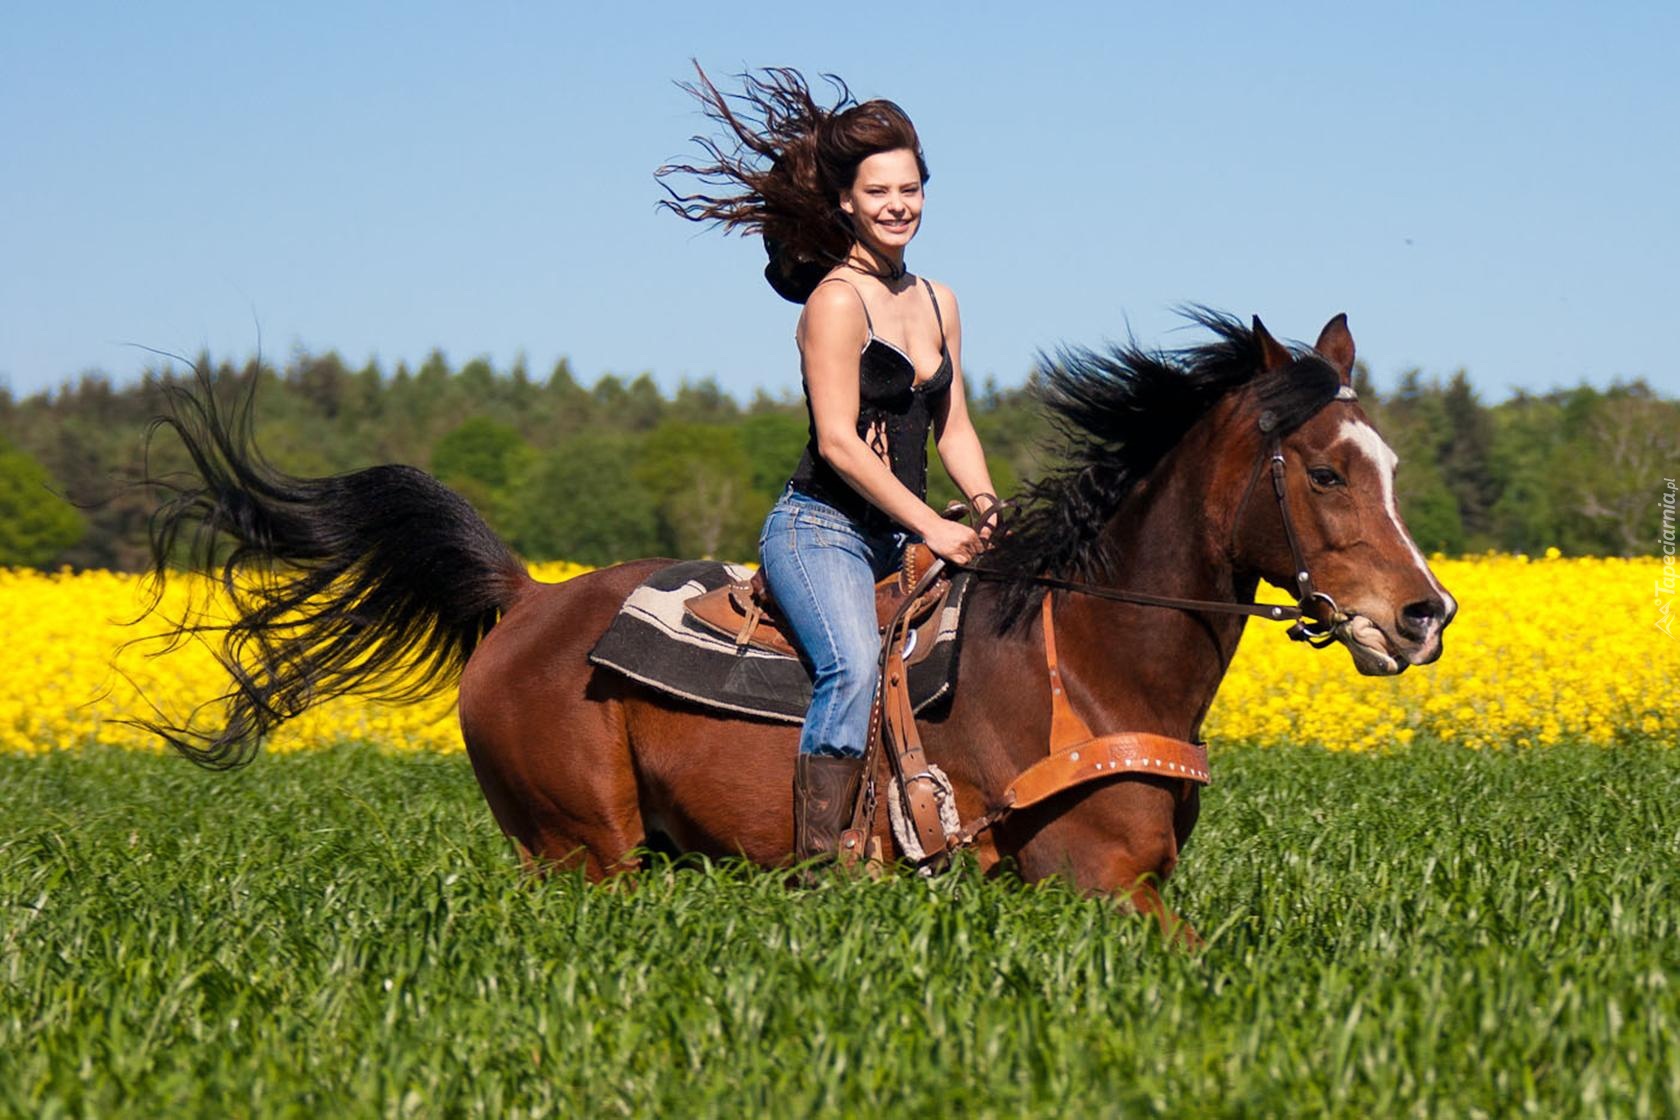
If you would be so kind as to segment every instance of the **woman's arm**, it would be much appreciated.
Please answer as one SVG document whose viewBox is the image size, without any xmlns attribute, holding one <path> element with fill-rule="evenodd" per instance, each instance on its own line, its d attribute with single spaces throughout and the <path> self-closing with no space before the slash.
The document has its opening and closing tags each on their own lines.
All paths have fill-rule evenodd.
<svg viewBox="0 0 1680 1120">
<path fill-rule="evenodd" d="M 944 285 L 935 283 L 934 289 L 941 308 L 952 365 L 952 383 L 934 417 L 934 431 L 936 447 L 949 475 L 974 508 L 978 498 L 986 501 L 986 508 L 975 508 L 975 514 L 983 514 L 997 498 L 979 439 L 968 412 L 961 362 L 961 333 L 960 312 L 954 296 Z"/>
<path fill-rule="evenodd" d="M 966 563 L 978 549 L 978 538 L 966 527 L 944 520 L 897 479 L 889 468 L 857 434 L 860 397 L 860 356 L 867 340 L 867 325 L 858 293 L 848 285 L 833 283 L 820 285 L 807 301 L 799 332 L 807 394 L 810 401 L 819 453 L 846 482 L 895 521 L 921 536 L 937 554 Z"/>
</svg>

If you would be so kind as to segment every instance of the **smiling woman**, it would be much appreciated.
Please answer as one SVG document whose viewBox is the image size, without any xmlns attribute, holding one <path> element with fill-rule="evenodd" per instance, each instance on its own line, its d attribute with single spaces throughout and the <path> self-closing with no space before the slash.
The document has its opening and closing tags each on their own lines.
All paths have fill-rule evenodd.
<svg viewBox="0 0 1680 1120">
<path fill-rule="evenodd" d="M 940 517 L 927 503 L 926 445 L 931 428 L 943 464 L 979 514 L 997 501 L 962 389 L 960 318 L 950 289 L 908 273 L 903 257 L 923 218 L 928 170 L 918 134 L 906 113 L 890 100 L 855 101 L 836 77 L 837 102 L 824 109 L 798 71 L 782 68 L 743 76 L 744 92 L 726 97 L 702 72 L 687 89 L 726 133 L 723 139 L 698 138 L 708 162 L 667 165 L 657 173 L 670 195 L 663 205 L 687 219 L 763 236 L 770 260 L 765 277 L 782 297 L 806 305 L 796 331 L 809 416 L 809 441 L 783 495 L 766 520 L 760 543 L 762 567 L 771 592 L 814 671 L 814 690 L 801 737 L 794 796 L 797 856 L 805 858 L 833 853 L 863 774 L 879 648 L 872 585 L 898 564 L 907 543 L 920 537 L 941 558 L 969 563 L 986 545 L 976 532 Z M 679 192 L 665 181 L 684 174 L 735 193 Z"/>
</svg>

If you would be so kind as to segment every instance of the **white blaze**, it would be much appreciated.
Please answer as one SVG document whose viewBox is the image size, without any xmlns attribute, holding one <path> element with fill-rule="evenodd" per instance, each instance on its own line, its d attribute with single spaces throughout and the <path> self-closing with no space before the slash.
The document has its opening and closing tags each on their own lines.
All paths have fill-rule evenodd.
<svg viewBox="0 0 1680 1120">
<path fill-rule="evenodd" d="M 1394 478 L 1399 458 L 1373 427 L 1363 420 L 1343 420 L 1338 433 L 1339 438 L 1350 443 L 1373 463 L 1380 482 L 1383 507 L 1395 530 L 1409 550 L 1415 565 L 1442 600 L 1449 618 L 1456 613 L 1456 602 L 1437 581 L 1420 551 L 1401 522 L 1394 489 Z"/>
</svg>

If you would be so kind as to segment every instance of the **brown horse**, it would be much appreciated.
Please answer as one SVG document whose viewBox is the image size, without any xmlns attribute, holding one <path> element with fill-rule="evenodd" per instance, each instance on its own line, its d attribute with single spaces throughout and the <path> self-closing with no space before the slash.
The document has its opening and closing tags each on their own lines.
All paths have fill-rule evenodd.
<svg viewBox="0 0 1680 1120">
<path fill-rule="evenodd" d="M 226 635 L 223 660 L 234 676 L 225 726 L 213 735 L 153 726 L 184 752 L 212 766 L 244 762 L 266 730 L 328 694 L 408 695 L 443 686 L 460 670 L 459 719 L 474 770 L 499 825 L 531 862 L 584 868 L 594 880 L 629 868 L 646 845 L 783 865 L 792 849 L 791 795 L 797 727 L 721 715 L 648 690 L 586 659 L 627 594 L 667 560 L 629 562 L 554 585 L 537 583 L 462 501 L 418 470 L 388 466 L 315 481 L 289 478 L 264 465 L 249 447 L 249 408 L 226 423 L 210 398 L 181 394 L 169 425 L 184 438 L 202 477 L 161 510 L 153 540 L 160 571 L 180 528 L 193 527 L 202 564 L 229 535 L 238 543 L 226 570 L 246 572 L 242 615 Z M 1048 363 L 1041 397 L 1066 439 L 1062 468 L 1030 489 L 969 599 L 959 677 L 950 702 L 922 719 L 926 755 L 950 776 L 965 821 L 995 806 L 999 791 L 1047 750 L 1051 710 L 1036 574 L 1079 579 L 1110 588 L 1219 603 L 1250 603 L 1260 580 L 1298 590 L 1285 516 L 1315 589 L 1340 604 L 1335 634 L 1363 673 L 1394 673 L 1436 659 L 1455 606 L 1409 537 L 1395 505 L 1395 457 L 1364 415 L 1348 383 L 1355 350 L 1342 315 L 1329 322 L 1312 351 L 1288 351 L 1260 326 L 1197 310 L 1214 341 L 1176 354 L 1068 351 Z M 1194 741 L 1243 633 L 1244 616 L 1125 603 L 1062 591 L 1054 607 L 1066 695 L 1093 732 L 1142 731 Z M 1156 888 L 1170 876 L 1198 817 L 1198 786 L 1187 780 L 1124 774 L 1070 790 L 1004 820 L 978 844 L 985 866 L 1013 865 L 1027 881 L 1058 874 L 1090 892 L 1113 892 L 1177 929 Z M 1258 483 L 1275 441 L 1284 464 L 1280 497 Z"/>
</svg>

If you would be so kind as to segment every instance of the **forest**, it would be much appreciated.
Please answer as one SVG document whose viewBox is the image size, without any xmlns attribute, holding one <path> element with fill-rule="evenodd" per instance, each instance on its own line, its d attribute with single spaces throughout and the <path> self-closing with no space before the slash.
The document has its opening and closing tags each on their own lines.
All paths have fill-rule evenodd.
<svg viewBox="0 0 1680 1120">
<path fill-rule="evenodd" d="M 158 497 L 139 482 L 186 466 L 167 431 L 155 438 L 146 463 L 147 425 L 166 409 L 165 389 L 207 375 L 230 400 L 254 380 L 256 442 L 272 464 L 294 475 L 320 476 L 391 461 L 423 466 L 460 492 L 526 557 L 598 564 L 645 555 L 753 558 L 759 524 L 800 456 L 808 425 L 801 397 L 760 392 L 742 403 L 706 379 L 663 393 L 651 374 L 580 381 L 563 358 L 544 376 L 533 376 L 521 361 L 502 371 L 480 358 L 456 367 L 438 351 L 416 367 L 350 366 L 331 353 L 298 353 L 280 367 L 254 360 L 160 363 L 129 385 L 93 373 L 22 399 L 0 389 L 0 566 L 136 570 L 147 565 L 146 521 Z M 1463 370 L 1443 379 L 1411 370 L 1380 394 L 1362 365 L 1355 378 L 1363 406 L 1402 459 L 1397 484 L 1403 515 L 1423 550 L 1449 554 L 1559 550 L 1568 555 L 1649 555 L 1658 549 L 1656 506 L 1664 478 L 1680 468 L 1680 405 L 1639 381 L 1513 395 L 1492 405 L 1482 400 Z M 1053 433 L 1037 408 L 1032 374 L 1021 387 L 1001 388 L 992 380 L 972 389 L 971 407 L 1000 492 L 1009 493 L 1053 464 Z M 930 501 L 938 505 L 955 493 L 930 453 Z"/>
</svg>

